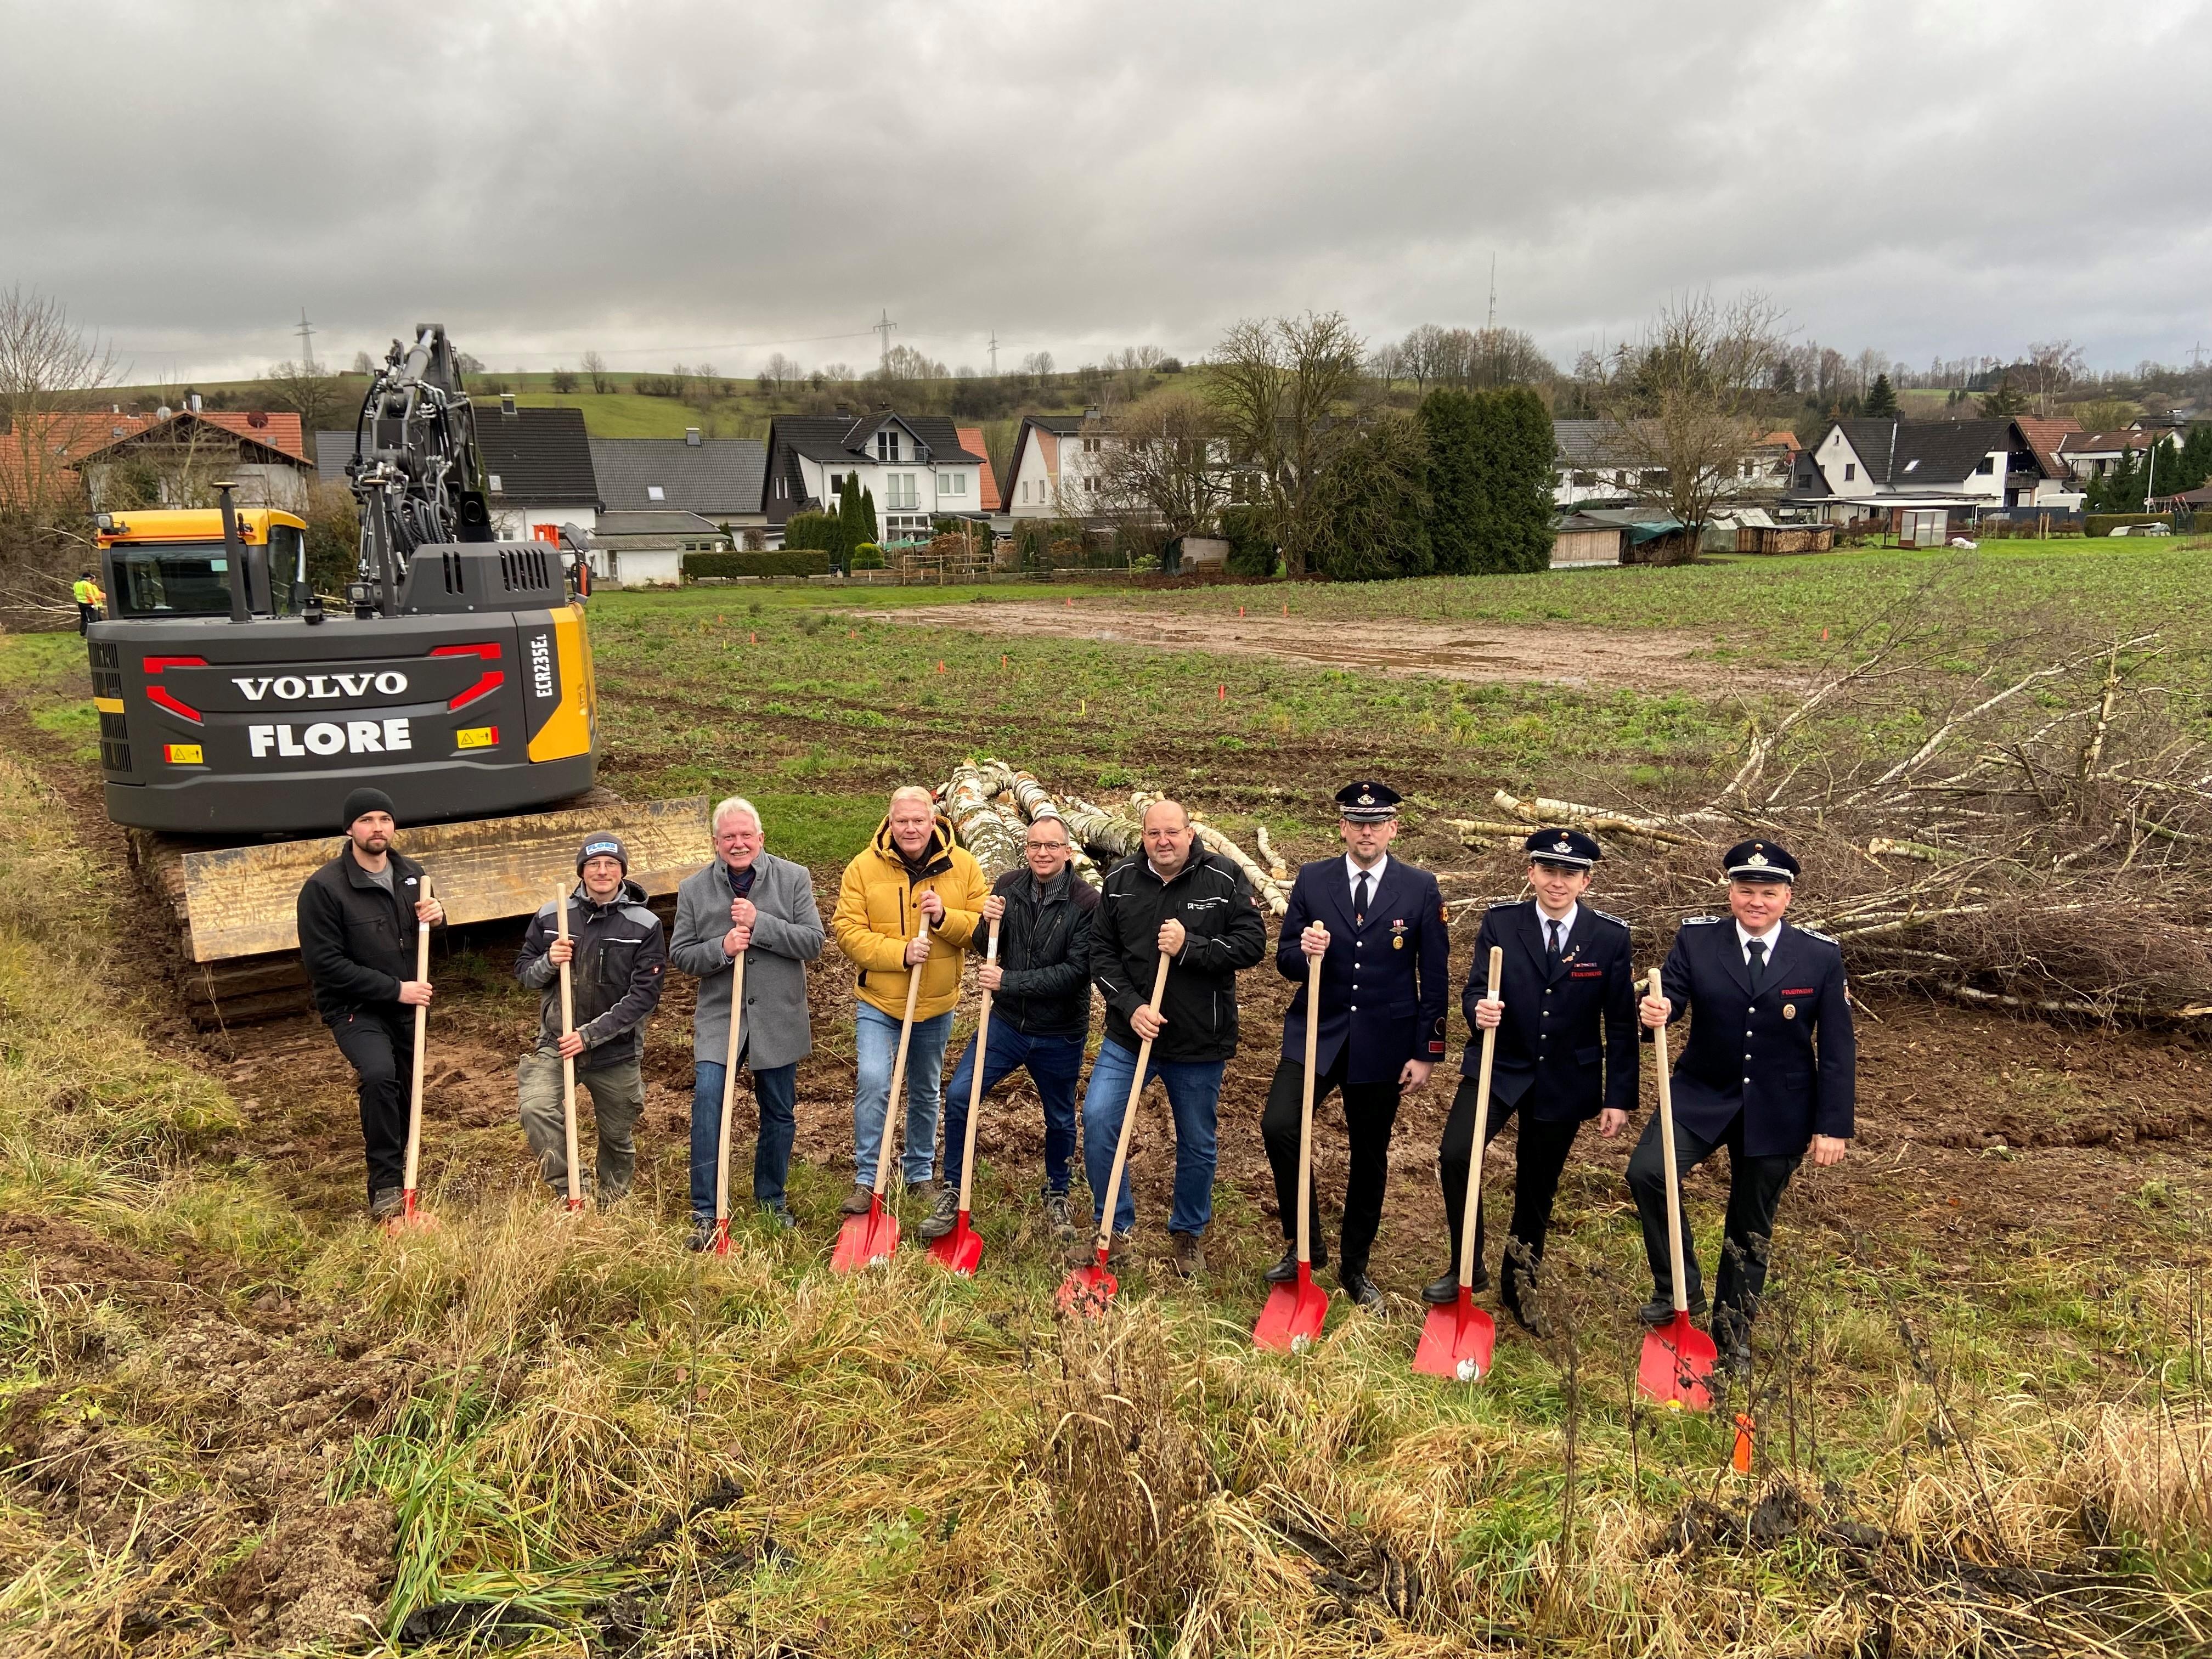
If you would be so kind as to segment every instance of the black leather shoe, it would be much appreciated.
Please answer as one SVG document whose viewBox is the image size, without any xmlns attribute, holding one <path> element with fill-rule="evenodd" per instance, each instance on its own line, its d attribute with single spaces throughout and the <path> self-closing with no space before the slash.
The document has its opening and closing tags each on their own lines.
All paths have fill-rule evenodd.
<svg viewBox="0 0 2212 1659">
<path fill-rule="evenodd" d="M 1296 1281 L 1297 1264 L 1296 1248 L 1293 1244 L 1286 1247 L 1281 1258 L 1263 1272 L 1263 1280 L 1271 1285 L 1280 1285 Z"/>
<path fill-rule="evenodd" d="M 1457 1302 L 1459 1290 L 1458 1275 L 1455 1267 L 1437 1279 L 1424 1286 L 1420 1293 L 1423 1301 L 1431 1305 L 1448 1306 Z"/>
<path fill-rule="evenodd" d="M 1670 1323 L 1675 1316 L 1675 1310 L 1671 1297 L 1656 1298 L 1644 1305 L 1638 1311 L 1638 1319 L 1647 1327 L 1656 1328 Z M 1702 1297 L 1691 1304 L 1687 1311 L 1693 1319 L 1704 1318 L 1708 1310 L 1708 1304 Z"/>
<path fill-rule="evenodd" d="M 1379 1316 L 1384 1309 L 1384 1295 L 1362 1270 L 1346 1269 L 1339 1273 L 1340 1284 L 1346 1297 L 1357 1305 Z"/>
</svg>

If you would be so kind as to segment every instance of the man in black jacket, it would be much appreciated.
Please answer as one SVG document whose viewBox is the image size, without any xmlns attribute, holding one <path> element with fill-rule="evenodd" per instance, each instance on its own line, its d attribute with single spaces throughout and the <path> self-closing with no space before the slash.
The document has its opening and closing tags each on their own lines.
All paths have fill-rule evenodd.
<svg viewBox="0 0 2212 1659">
<path fill-rule="evenodd" d="M 1518 1114 L 1516 1180 L 1510 1238 L 1540 1260 L 1561 1173 L 1582 1121 L 1596 1115 L 1601 1136 L 1617 1136 L 1636 1104 L 1638 1028 L 1630 930 L 1626 923 L 1583 902 L 1601 851 L 1595 839 L 1579 831 L 1547 829 L 1531 835 L 1524 843 L 1532 899 L 1491 907 L 1480 930 L 1462 1001 L 1471 1030 L 1460 1085 L 1439 1147 L 1440 1169 L 1452 1254 L 1443 1275 L 1423 1290 L 1424 1299 L 1441 1306 L 1456 1301 L 1458 1255 L 1473 1138 L 1482 1030 L 1497 1030 L 1486 1139 L 1492 1139 Z M 1521 1298 L 1522 1269 L 1509 1246 L 1501 1267 L 1501 1301 L 1525 1328 L 1543 1335 L 1540 1309 Z M 1489 954 L 1493 945 L 1504 951 L 1500 994 L 1494 1002 L 1486 997 Z M 1475 1287 L 1486 1285 L 1482 1216 L 1475 1218 Z"/>
<path fill-rule="evenodd" d="M 603 1208 L 627 1195 L 635 1170 L 634 1128 L 642 1107 L 642 1029 L 662 994 L 668 952 L 661 921 L 647 907 L 645 890 L 627 879 L 627 854 L 619 838 L 605 834 L 586 839 L 577 857 L 579 885 L 568 900 L 568 939 L 562 939 L 557 907 L 550 901 L 532 918 L 515 969 L 521 984 L 543 992 L 537 1043 L 518 1068 L 518 1115 L 548 1186 L 565 1195 L 568 1173 L 562 1061 L 574 1059 L 577 1087 L 590 1097 L 598 1140 L 596 1198 Z M 558 969 L 570 965 L 572 1031 L 562 1036 Z"/>
<path fill-rule="evenodd" d="M 1088 1035 L 1091 995 L 1087 968 L 1091 924 L 1099 894 L 1073 874 L 1067 826 L 1057 815 L 1041 813 L 1026 830 L 1026 867 L 999 877 L 981 912 L 999 936 L 995 962 L 979 957 L 978 984 L 994 994 L 988 1051 L 983 1059 L 982 1086 L 986 1094 L 1018 1067 L 1025 1067 L 1039 1094 L 1045 1118 L 1043 1205 L 1054 1236 L 1065 1242 L 1076 1237 L 1068 1212 L 1071 1158 L 1076 1145 L 1075 1096 Z M 957 1225 L 969 1105 L 978 1055 L 972 1038 L 955 1070 L 945 1105 L 945 1184 L 934 1210 L 917 1231 L 925 1242 L 946 1236 Z"/>
<path fill-rule="evenodd" d="M 303 961 L 319 1011 L 357 1076 L 372 1218 L 381 1221 L 400 1213 L 408 1112 L 405 1082 L 412 1062 L 412 1009 L 430 1004 L 432 982 L 415 978 L 417 930 L 443 923 L 444 912 L 435 898 L 423 898 L 422 867 L 391 848 L 395 828 L 391 799 L 380 790 L 363 787 L 348 795 L 342 813 L 348 847 L 306 881 L 297 901 L 297 927 Z"/>
<path fill-rule="evenodd" d="M 1304 1104 L 1308 962 L 1322 960 L 1314 1090 L 1316 1106 L 1340 1089 L 1349 1153 L 1339 1280 L 1355 1304 L 1379 1311 L 1383 1298 L 1365 1272 L 1385 1200 L 1389 1142 L 1402 1093 L 1423 1087 L 1445 1049 L 1449 941 L 1439 889 L 1433 875 L 1389 854 L 1401 797 L 1372 781 L 1351 784 L 1337 794 L 1345 855 L 1302 866 L 1289 898 L 1276 952 L 1277 970 L 1299 985 L 1285 1019 L 1281 1054 L 1262 1116 L 1261 1133 L 1274 1178 L 1286 1249 L 1265 1276 L 1271 1284 L 1295 1280 L 1298 1167 Z M 1317 1267 L 1328 1260 L 1316 1182 L 1310 1190 L 1311 1262 Z"/>
<path fill-rule="evenodd" d="M 1223 1073 L 1238 1042 L 1235 974 L 1258 964 L 1267 951 L 1267 929 L 1250 886 L 1235 864 L 1199 849 L 1189 817 L 1180 803 L 1162 799 L 1147 806 L 1143 821 L 1143 851 L 1120 864 L 1105 879 L 1092 933 L 1089 971 L 1108 1006 L 1104 1037 L 1092 1069 L 1082 1109 L 1084 1159 L 1095 1202 L 1103 1200 L 1134 1075 L 1139 1040 L 1152 1040 L 1147 1077 L 1164 1079 L 1172 1109 L 1176 1138 L 1176 1176 L 1170 1225 L 1176 1270 L 1188 1277 L 1203 1272 L 1202 1232 L 1210 1220 L 1217 1149 L 1217 1106 Z M 1125 1177 L 1113 1219 L 1112 1250 L 1125 1251 L 1134 1226 L 1134 1196 Z M 1170 959 L 1161 1015 L 1153 1017 L 1148 1003 L 1161 956 Z"/>
<path fill-rule="evenodd" d="M 1729 1188 L 1711 1333 L 1735 1367 L 1748 1368 L 1750 1326 L 1765 1280 L 1769 1245 L 1783 1190 L 1809 1149 L 1816 1168 L 1839 1164 L 1855 1132 L 1856 1042 L 1841 948 L 1830 936 L 1784 921 L 1800 863 L 1778 842 L 1750 840 L 1724 854 L 1730 916 L 1686 917 L 1662 968 L 1662 996 L 1642 998 L 1642 1024 L 1656 1028 L 1692 1013 L 1691 1031 L 1671 1073 L 1677 1171 L 1684 1176 L 1725 1146 L 1729 1155 Z M 1654 1326 L 1674 1317 L 1664 1154 L 1656 1116 L 1628 1163 L 1627 1177 L 1642 1222 L 1656 1291 L 1641 1317 Z M 1686 1300 L 1693 1316 L 1705 1311 L 1697 1254 L 1685 1231 Z"/>
</svg>

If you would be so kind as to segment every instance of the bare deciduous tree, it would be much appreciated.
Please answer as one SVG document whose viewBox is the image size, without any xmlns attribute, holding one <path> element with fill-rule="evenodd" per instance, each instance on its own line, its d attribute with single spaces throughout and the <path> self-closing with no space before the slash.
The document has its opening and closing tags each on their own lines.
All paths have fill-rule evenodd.
<svg viewBox="0 0 2212 1659">
<path fill-rule="evenodd" d="M 614 389 L 604 356 L 596 350 L 588 350 L 581 357 L 581 367 L 590 383 L 592 391 L 596 394 L 606 394 Z"/>
<path fill-rule="evenodd" d="M 2028 350 L 2029 388 L 2036 401 L 2036 413 L 2042 417 L 2049 416 L 2053 395 L 2070 386 L 2085 367 L 2084 353 L 2069 340 L 2033 343 Z"/>
<path fill-rule="evenodd" d="M 336 375 L 311 362 L 295 362 L 289 360 L 271 365 L 264 374 L 270 400 L 279 408 L 299 413 L 303 428 L 311 434 L 331 426 L 347 404 L 359 401 L 345 393 Z"/>
<path fill-rule="evenodd" d="M 780 393 L 804 377 L 804 370 L 797 362 L 780 351 L 772 355 L 764 364 L 762 372 L 775 391 Z"/>
<path fill-rule="evenodd" d="M 78 447 L 76 426 L 87 410 L 88 394 L 115 381 L 118 369 L 111 349 L 71 321 L 62 301 L 17 286 L 0 293 L 0 418 L 6 425 L 0 440 L 0 567 L 40 566 L 82 544 L 82 492 L 70 462 Z"/>
<path fill-rule="evenodd" d="M 1663 505 L 1686 526 L 1684 556 L 1692 557 L 1717 498 L 1737 477 L 1740 465 L 1765 431 L 1762 405 L 1783 346 L 1781 312 L 1765 295 L 1749 291 L 1723 306 L 1706 292 L 1677 297 L 1655 318 L 1640 344 L 1619 349 L 1611 377 L 1597 398 L 1601 416 L 1612 425 L 1607 446 L 1626 465 L 1628 486 L 1638 497 Z"/>
<path fill-rule="evenodd" d="M 1231 328 L 1213 356 L 1206 393 L 1218 415 L 1231 460 L 1255 467 L 1263 483 L 1267 514 L 1290 575 L 1303 575 L 1321 532 L 1315 495 L 1328 462 L 1356 430 L 1343 410 L 1360 387 L 1363 343 L 1340 312 L 1241 322 Z"/>
<path fill-rule="evenodd" d="M 1208 533 L 1227 495 L 1228 474 L 1218 449 L 1222 422 L 1214 407 L 1202 397 L 1178 387 L 1153 393 L 1113 418 L 1094 487 L 1095 500 L 1111 516 L 1140 519 L 1162 527 L 1169 539 Z"/>
</svg>

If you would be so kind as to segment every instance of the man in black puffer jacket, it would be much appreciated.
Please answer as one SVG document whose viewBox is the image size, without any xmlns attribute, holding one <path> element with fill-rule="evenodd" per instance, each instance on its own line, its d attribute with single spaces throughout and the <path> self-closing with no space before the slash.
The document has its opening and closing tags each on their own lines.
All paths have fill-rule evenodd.
<svg viewBox="0 0 2212 1659">
<path fill-rule="evenodd" d="M 319 1011 L 357 1075 L 359 1106 L 364 1138 L 371 1218 L 385 1222 L 402 1213 L 408 1112 L 405 1077 L 411 1069 L 414 1010 L 431 1002 L 431 981 L 416 979 L 418 929 L 441 924 L 445 915 L 436 899 L 426 897 L 423 867 L 391 848 L 395 827 L 391 798 L 378 789 L 362 787 L 348 795 L 342 813 L 348 845 L 302 884 L 295 915 L 302 958 Z"/>
<path fill-rule="evenodd" d="M 565 1195 L 568 1175 L 562 1060 L 574 1058 L 577 1086 L 590 1097 L 598 1137 L 597 1198 L 602 1207 L 617 1201 L 630 1189 L 635 1160 L 633 1132 L 642 1107 L 642 1029 L 664 989 L 667 949 L 662 923 L 647 906 L 644 889 L 627 878 L 626 853 L 620 840 L 608 834 L 586 839 L 577 859 L 580 884 L 568 901 L 568 940 L 562 939 L 557 907 L 550 901 L 532 917 L 516 963 L 516 975 L 523 985 L 543 991 L 537 1045 L 520 1061 L 518 1075 L 519 1116 L 548 1186 Z M 574 1030 L 562 1036 L 558 968 L 569 963 Z"/>
<path fill-rule="evenodd" d="M 1042 1100 L 1045 1121 L 1043 1202 L 1048 1224 L 1063 1242 L 1075 1237 L 1068 1212 L 1070 1165 L 1076 1142 L 1076 1091 L 1087 1040 L 1091 999 L 1087 963 L 1097 891 L 1074 876 L 1067 825 L 1055 815 L 1042 813 L 1029 826 L 1025 839 L 1026 868 L 1008 872 L 996 880 L 981 914 L 998 932 L 997 958 L 981 962 L 977 981 L 994 996 L 982 1076 L 985 1093 L 1018 1068 L 1026 1068 Z M 936 1208 L 918 1230 L 925 1242 L 945 1237 L 957 1224 L 969 1105 L 978 1055 L 972 1038 L 955 1071 L 945 1103 L 945 1184 Z"/>
<path fill-rule="evenodd" d="M 1148 1075 L 1163 1078 L 1175 1120 L 1176 1170 L 1170 1227 L 1176 1271 L 1188 1278 L 1204 1271 L 1202 1234 L 1209 1220 L 1217 1154 L 1217 1103 L 1226 1064 L 1239 1038 L 1235 974 L 1256 965 L 1267 952 L 1267 928 L 1250 885 L 1234 863 L 1199 848 L 1194 827 L 1180 803 L 1162 799 L 1148 805 L 1143 817 L 1143 849 L 1108 874 L 1093 929 L 1089 971 L 1107 1004 L 1104 1039 L 1092 1068 L 1082 1111 L 1085 1162 L 1095 1199 L 1103 1200 L 1133 1082 L 1140 1039 L 1152 1039 Z M 1133 1194 L 1126 1178 L 1119 1192 L 1110 1249 L 1125 1251 L 1134 1224 Z M 1161 1012 L 1156 1020 L 1148 1007 L 1158 963 L 1164 955 L 1170 960 Z"/>
</svg>

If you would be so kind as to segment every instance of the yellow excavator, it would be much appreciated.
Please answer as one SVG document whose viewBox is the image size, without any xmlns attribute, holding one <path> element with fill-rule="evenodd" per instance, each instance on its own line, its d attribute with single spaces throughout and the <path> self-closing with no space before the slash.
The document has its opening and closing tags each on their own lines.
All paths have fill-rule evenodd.
<svg viewBox="0 0 2212 1659">
<path fill-rule="evenodd" d="M 560 544 L 497 540 L 469 398 L 443 325 L 428 323 L 392 349 L 363 398 L 346 473 L 359 510 L 359 573 L 340 605 L 327 604 L 307 581 L 305 523 L 281 509 L 234 504 L 231 485 L 217 484 L 218 507 L 103 513 L 95 526 L 108 616 L 87 630 L 107 811 L 130 831 L 140 871 L 173 908 L 187 1001 L 203 1024 L 243 1024 L 302 1006 L 294 908 L 301 883 L 336 850 L 341 802 L 353 787 L 372 783 L 394 799 L 404 850 L 426 864 L 451 921 L 460 925 L 531 914 L 572 872 L 574 848 L 587 832 L 611 830 L 629 845 L 632 878 L 661 896 L 711 855 L 704 798 L 625 804 L 595 785 L 600 744 L 581 550 Z"/>
</svg>

